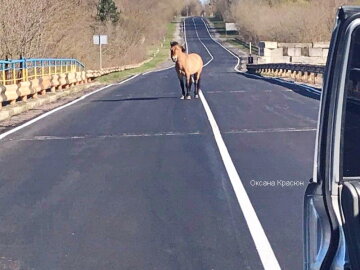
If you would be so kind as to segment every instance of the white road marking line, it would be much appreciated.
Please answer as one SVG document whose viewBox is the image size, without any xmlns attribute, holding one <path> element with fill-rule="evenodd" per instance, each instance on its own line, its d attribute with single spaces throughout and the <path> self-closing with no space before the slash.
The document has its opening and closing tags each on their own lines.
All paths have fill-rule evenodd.
<svg viewBox="0 0 360 270">
<path fill-rule="evenodd" d="M 237 63 L 235 67 L 234 68 L 235 71 L 240 72 L 242 72 L 238 69 L 238 65 L 239 66 L 241 61 L 239 57 L 231 51 L 225 47 L 220 43 L 215 40 L 211 35 L 207 26 L 203 19 L 204 18 L 201 18 L 202 22 L 203 22 L 211 40 L 212 40 L 219 45 L 229 53 L 237 59 Z"/>
<path fill-rule="evenodd" d="M 184 39 L 186 47 L 186 53 L 188 53 L 189 52 L 188 47 L 187 39 L 186 32 L 186 20 L 185 18 L 183 23 L 184 29 L 183 28 L 184 35 Z"/>
<path fill-rule="evenodd" d="M 137 74 L 119 83 L 115 84 L 111 84 L 96 90 L 78 98 L 73 101 L 61 106 L 56 108 L 37 117 L 27 122 L 8 131 L 4 133 L 0 134 L 0 140 L 1 140 L 10 135 L 20 130 L 37 122 L 44 118 L 45 118 L 53 114 L 70 106 L 77 103 L 86 98 L 97 93 L 106 89 L 112 86 L 119 85 L 120 85 L 129 81 L 139 76 L 141 74 Z"/>
<path fill-rule="evenodd" d="M 316 89 L 317 88 L 310 87 L 310 86 L 294 82 L 292 82 L 284 80 L 277 78 L 273 78 L 265 77 L 253 74 L 247 73 L 246 72 L 247 75 L 252 76 L 258 78 L 264 79 L 269 79 L 277 81 L 283 83 L 294 84 L 302 87 L 307 91 L 320 95 L 321 93 L 322 92 Z M 204 21 L 202 17 L 201 19 L 204 24 L 211 39 L 220 46 L 227 51 L 236 58 L 237 58 L 238 62 L 238 63 L 234 69 L 238 72 L 240 73 L 244 73 L 238 69 L 240 62 L 241 61 L 239 57 L 231 51 L 225 47 L 220 43 L 214 39 L 209 31 L 209 30 L 206 23 Z"/>
<path fill-rule="evenodd" d="M 224 164 L 237 198 L 239 204 L 244 216 L 258 253 L 265 270 L 274 270 L 281 269 L 261 224 L 253 207 L 236 169 L 221 134 L 215 119 L 203 94 L 200 90 L 200 98 L 202 102 L 209 121 L 213 131 L 214 136 Z"/>
<path fill-rule="evenodd" d="M 231 90 L 229 91 L 206 91 L 207 94 L 219 94 L 217 93 L 221 94 L 226 93 L 224 94 L 229 93 L 248 93 L 248 91 L 242 90 L 237 90 L 239 91 L 233 90 L 233 91 Z"/>
<path fill-rule="evenodd" d="M 196 34 L 198 39 L 203 46 L 206 50 L 207 51 L 211 58 L 205 65 L 204 63 L 204 67 L 205 67 L 213 61 L 214 59 L 213 55 L 211 53 L 205 45 L 201 40 L 198 34 L 197 28 L 193 17 L 192 19 L 195 29 Z"/>
<path fill-rule="evenodd" d="M 207 94 L 211 94 L 224 93 L 224 94 L 229 93 L 250 93 L 249 91 L 245 90 L 233 90 L 225 91 L 227 90 L 220 91 L 216 91 L 216 90 L 214 91 L 206 91 Z M 260 93 L 270 93 L 275 91 L 273 90 L 265 90 L 261 92 L 257 92 Z M 294 92 L 293 90 L 289 89 L 285 89 L 280 91 L 287 92 Z"/>
<path fill-rule="evenodd" d="M 222 132 L 225 134 L 238 134 L 257 133 L 273 133 L 292 132 L 309 132 L 316 131 L 316 128 L 274 128 L 270 129 L 248 129 L 234 130 Z"/>
<path fill-rule="evenodd" d="M 105 89 L 115 85 L 120 85 L 137 77 L 142 74 L 141 73 L 133 76 L 119 83 L 115 84 L 111 84 L 87 94 L 73 101 L 62 106 L 56 108 L 33 119 L 4 133 L 0 134 L 0 140 L 1 140 L 10 135 L 20 130 L 37 122 L 42 119 L 47 117 L 53 114 L 58 111 L 62 110 L 92 95 Z M 185 42 L 187 45 L 186 35 L 184 35 L 185 37 Z M 185 20 L 184 23 L 184 31 L 186 31 L 185 26 Z M 171 67 L 164 69 L 164 70 L 172 68 L 173 67 Z M 188 50 L 188 46 L 186 46 L 187 48 L 187 52 Z M 155 72 L 159 72 L 157 71 L 152 71 Z"/>
<path fill-rule="evenodd" d="M 72 140 L 95 139 L 99 139 L 116 138 L 120 138 L 143 137 L 151 137 L 174 136 L 187 136 L 202 135 L 206 134 L 199 131 L 194 131 L 196 132 L 169 132 L 147 133 L 138 133 L 140 134 L 132 133 L 126 133 L 107 135 L 90 135 L 68 136 L 35 136 L 31 138 L 9 139 L 8 141 L 38 141 L 59 140 Z"/>
<path fill-rule="evenodd" d="M 260 222 L 253 206 L 244 187 L 227 148 L 213 114 L 201 90 L 200 92 L 200 97 L 212 129 L 219 151 L 236 195 L 237 199 L 246 221 L 260 258 L 265 270 L 276 270 L 281 269 L 273 250 L 272 249 L 268 239 Z M 208 32 L 211 37 L 206 25 L 203 21 Z M 235 56 L 238 60 L 239 64 L 239 57 Z"/>
<path fill-rule="evenodd" d="M 142 75 L 146 75 L 149 74 L 163 71 L 168 70 L 176 67 L 174 66 L 169 66 L 171 67 L 167 67 L 162 69 L 150 71 L 143 73 L 142 74 Z"/>
</svg>

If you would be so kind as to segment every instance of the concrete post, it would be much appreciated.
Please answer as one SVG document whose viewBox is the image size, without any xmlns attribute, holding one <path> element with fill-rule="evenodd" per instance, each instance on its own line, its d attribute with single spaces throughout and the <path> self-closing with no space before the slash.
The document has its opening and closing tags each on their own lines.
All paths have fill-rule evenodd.
<svg viewBox="0 0 360 270">
<path fill-rule="evenodd" d="M 311 72 L 309 78 L 308 82 L 312 84 L 315 84 L 315 73 Z"/>
<path fill-rule="evenodd" d="M 318 73 L 315 80 L 316 84 L 318 84 L 322 85 L 323 83 L 323 75 Z"/>
<path fill-rule="evenodd" d="M 304 82 L 308 82 L 308 77 L 309 79 L 308 72 L 306 71 L 304 72 L 302 72 L 302 81 Z"/>
</svg>

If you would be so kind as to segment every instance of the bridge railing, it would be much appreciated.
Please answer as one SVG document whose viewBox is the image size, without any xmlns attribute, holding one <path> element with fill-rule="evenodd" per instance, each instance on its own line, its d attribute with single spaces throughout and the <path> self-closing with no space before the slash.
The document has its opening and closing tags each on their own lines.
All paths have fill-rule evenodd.
<svg viewBox="0 0 360 270">
<path fill-rule="evenodd" d="M 84 65 L 76 59 L 64 59 L 44 58 L 42 59 L 30 59 L 8 60 L 0 60 L 0 108 L 5 105 L 12 105 L 19 101 L 25 101 L 30 97 L 37 98 L 39 93 L 43 97 L 47 91 L 55 92 L 56 90 L 67 89 L 74 85 L 82 84 L 92 79 L 87 77 Z"/>
<path fill-rule="evenodd" d="M 55 59 L 47 58 L 45 59 L 26 59 L 14 60 L 0 61 L 0 85 L 7 85 L 16 84 L 20 82 L 25 82 L 47 76 L 63 74 L 64 73 L 71 73 L 80 72 L 84 71 L 85 67 L 82 63 L 75 59 Z"/>
<path fill-rule="evenodd" d="M 39 95 L 44 96 L 49 92 L 54 93 L 64 89 L 68 89 L 72 86 L 87 83 L 99 77 L 110 73 L 137 68 L 152 60 L 152 57 L 139 63 L 110 68 L 106 68 L 99 70 L 86 70 L 82 63 L 75 59 L 56 59 L 52 58 L 40 59 L 1 60 L 0 61 L 0 113 L 3 106 L 14 105 L 19 101 L 27 101 L 28 98 L 37 99 Z M 0 115 L 0 120 L 5 118 L 6 114 Z"/>
<path fill-rule="evenodd" d="M 237 42 L 244 47 L 248 49 L 250 49 L 250 43 L 243 40 L 239 38 L 235 38 L 236 42 Z M 252 44 L 251 47 L 252 53 L 257 54 L 259 53 L 259 47 L 254 44 Z"/>
<path fill-rule="evenodd" d="M 325 66 L 314 65 L 296 64 L 283 64 L 251 64 L 247 65 L 248 73 L 260 75 L 265 76 L 275 77 L 288 78 L 292 79 L 295 81 L 313 84 L 321 85 L 323 82 L 323 75 L 325 71 Z"/>
</svg>

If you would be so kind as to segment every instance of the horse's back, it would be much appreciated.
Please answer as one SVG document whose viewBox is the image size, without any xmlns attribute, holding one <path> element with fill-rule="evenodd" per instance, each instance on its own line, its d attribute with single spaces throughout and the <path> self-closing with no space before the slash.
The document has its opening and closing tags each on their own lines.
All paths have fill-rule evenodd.
<svg viewBox="0 0 360 270">
<path fill-rule="evenodd" d="M 203 65 L 203 61 L 200 55 L 195 53 L 191 53 L 190 55 L 189 53 L 189 56 L 191 59 L 199 64 Z"/>
<path fill-rule="evenodd" d="M 202 71 L 203 65 L 203 61 L 200 55 L 195 53 L 192 53 L 188 55 L 188 60 L 191 67 L 191 74 L 197 73 Z"/>
</svg>

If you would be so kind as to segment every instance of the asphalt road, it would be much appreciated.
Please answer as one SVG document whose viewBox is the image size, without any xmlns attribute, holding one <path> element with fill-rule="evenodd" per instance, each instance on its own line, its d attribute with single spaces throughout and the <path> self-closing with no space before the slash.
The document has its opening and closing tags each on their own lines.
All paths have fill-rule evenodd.
<svg viewBox="0 0 360 270">
<path fill-rule="evenodd" d="M 263 264 L 249 228 L 253 226 L 238 204 L 243 199 L 236 196 L 202 102 L 198 100 L 183 101 L 179 99 L 181 93 L 175 71 L 171 69 L 142 75 L 120 85 L 114 85 L 44 118 L 0 140 L 0 264 L 22 265 L 20 269 L 51 270 L 169 269 L 200 270 L 264 269 Z M 281 269 L 302 269 L 302 216 L 303 194 L 311 174 L 318 105 L 318 96 L 292 84 L 240 74 L 233 70 L 238 60 L 211 39 L 202 20 L 188 18 L 186 22 L 186 32 L 189 52 L 198 52 L 206 62 L 214 58 L 204 69 L 201 87 L 235 166 Z M 277 180 L 302 182 L 299 186 L 281 186 Z M 262 186 L 272 181 L 276 182 L 274 186 Z"/>
</svg>

